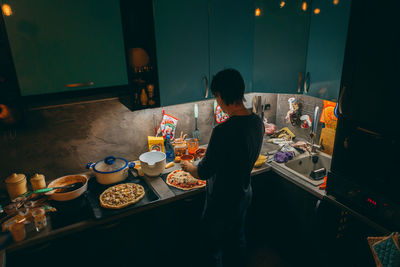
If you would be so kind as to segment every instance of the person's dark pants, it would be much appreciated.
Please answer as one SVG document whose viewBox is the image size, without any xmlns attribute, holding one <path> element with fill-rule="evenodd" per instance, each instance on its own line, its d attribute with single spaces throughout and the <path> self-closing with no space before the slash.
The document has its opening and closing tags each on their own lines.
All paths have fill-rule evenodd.
<svg viewBox="0 0 400 267">
<path fill-rule="evenodd" d="M 246 259 L 246 249 L 245 226 L 245 222 L 248 205 L 236 216 L 204 216 L 203 219 L 205 234 L 204 238 L 206 239 L 205 245 L 206 253 L 206 266 L 215 266 L 222 267 L 237 266 L 244 267 Z"/>
</svg>

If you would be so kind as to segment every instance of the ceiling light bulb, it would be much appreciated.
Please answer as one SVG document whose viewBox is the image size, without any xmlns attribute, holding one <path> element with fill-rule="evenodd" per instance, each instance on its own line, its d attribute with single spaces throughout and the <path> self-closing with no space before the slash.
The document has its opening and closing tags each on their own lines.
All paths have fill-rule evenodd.
<svg viewBox="0 0 400 267">
<path fill-rule="evenodd" d="M 308 2 L 303 2 L 302 5 L 302 10 L 305 11 L 306 11 L 308 6 L 307 3 Z"/>
<path fill-rule="evenodd" d="M 11 16 L 13 13 L 10 5 L 6 4 L 3 4 L 1 7 L 2 11 L 5 16 Z"/>
<path fill-rule="evenodd" d="M 280 8 L 283 8 L 286 4 L 286 2 L 285 1 L 281 1 L 280 4 Z"/>
<path fill-rule="evenodd" d="M 317 9 L 314 9 L 314 14 L 319 14 L 320 13 L 320 9 L 319 8 L 315 8 Z"/>
<path fill-rule="evenodd" d="M 261 11 L 260 8 L 256 8 L 255 12 L 255 16 L 260 16 L 261 15 Z"/>
</svg>

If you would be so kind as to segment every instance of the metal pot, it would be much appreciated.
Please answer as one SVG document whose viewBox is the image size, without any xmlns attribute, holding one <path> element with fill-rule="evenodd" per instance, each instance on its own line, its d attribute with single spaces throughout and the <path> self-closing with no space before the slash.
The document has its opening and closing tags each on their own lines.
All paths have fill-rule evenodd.
<svg viewBox="0 0 400 267">
<path fill-rule="evenodd" d="M 116 183 L 122 181 L 126 179 L 128 175 L 128 169 L 135 166 L 135 162 L 129 162 L 123 158 L 118 158 L 110 156 L 102 160 L 95 163 L 88 163 L 86 167 L 87 169 L 91 169 L 94 173 L 96 177 L 98 183 L 106 185 Z"/>
<path fill-rule="evenodd" d="M 83 194 L 87 189 L 88 183 L 89 178 L 91 177 L 85 174 L 80 174 L 78 175 L 70 175 L 61 177 L 54 180 L 47 186 L 49 188 L 61 186 L 64 186 L 78 182 L 82 182 L 83 186 L 71 191 L 67 192 L 55 192 L 55 190 L 46 193 L 46 195 L 49 195 L 51 199 L 58 201 L 66 201 L 71 200 L 77 198 Z"/>
<path fill-rule="evenodd" d="M 166 165 L 166 154 L 162 152 L 156 151 L 150 151 L 152 152 L 147 152 L 140 155 L 139 159 L 141 164 L 141 168 L 145 175 L 153 177 L 155 176 L 159 176 L 164 170 Z"/>
</svg>

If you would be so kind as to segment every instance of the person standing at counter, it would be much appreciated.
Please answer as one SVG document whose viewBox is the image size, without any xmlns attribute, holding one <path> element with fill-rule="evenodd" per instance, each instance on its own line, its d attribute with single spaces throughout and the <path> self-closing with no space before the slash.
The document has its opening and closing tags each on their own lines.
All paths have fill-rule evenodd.
<svg viewBox="0 0 400 267">
<path fill-rule="evenodd" d="M 260 152 L 264 133 L 264 126 L 260 118 L 245 107 L 243 101 L 245 89 L 244 81 L 240 73 L 233 69 L 225 69 L 216 74 L 213 78 L 211 85 L 211 90 L 221 108 L 231 118 L 214 128 L 204 157 L 197 166 L 187 162 L 182 162 L 182 169 L 197 178 L 207 180 L 205 205 L 202 216 L 202 220 L 205 231 L 207 245 L 205 249 L 209 250 L 207 266 L 244 266 L 246 242 L 245 238 L 244 227 L 247 210 L 250 205 L 252 197 L 251 176 L 251 171 Z"/>
</svg>

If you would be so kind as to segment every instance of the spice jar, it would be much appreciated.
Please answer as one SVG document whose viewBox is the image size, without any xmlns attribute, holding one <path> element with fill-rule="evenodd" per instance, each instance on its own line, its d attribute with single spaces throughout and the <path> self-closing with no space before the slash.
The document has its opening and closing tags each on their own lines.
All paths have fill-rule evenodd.
<svg viewBox="0 0 400 267">
<path fill-rule="evenodd" d="M 30 178 L 30 182 L 32 186 L 33 191 L 44 188 L 46 188 L 46 184 L 44 175 L 40 174 L 36 174 Z"/>
<path fill-rule="evenodd" d="M 12 175 L 5 179 L 5 181 L 8 193 L 11 199 L 13 199 L 27 192 L 27 185 L 26 176 L 23 174 L 19 174 L 13 173 Z"/>
</svg>

